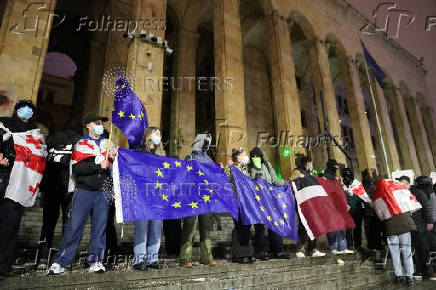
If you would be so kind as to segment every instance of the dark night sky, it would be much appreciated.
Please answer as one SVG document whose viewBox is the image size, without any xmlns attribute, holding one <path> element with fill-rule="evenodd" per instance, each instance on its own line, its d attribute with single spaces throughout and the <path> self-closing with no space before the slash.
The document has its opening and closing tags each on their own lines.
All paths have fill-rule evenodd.
<svg viewBox="0 0 436 290">
<path fill-rule="evenodd" d="M 428 72 L 427 77 L 427 84 L 434 110 L 436 111 L 436 25 L 428 32 L 425 30 L 428 16 L 436 17 L 436 0 L 388 0 L 384 1 L 376 0 L 346 0 L 369 19 L 374 22 L 373 12 L 380 3 L 389 2 L 398 4 L 396 9 L 412 12 L 416 16 L 415 20 L 411 24 L 407 25 L 408 20 L 404 17 L 400 25 L 399 36 L 396 40 L 401 45 L 417 57 L 417 58 L 424 57 L 424 63 L 425 67 Z"/>
</svg>

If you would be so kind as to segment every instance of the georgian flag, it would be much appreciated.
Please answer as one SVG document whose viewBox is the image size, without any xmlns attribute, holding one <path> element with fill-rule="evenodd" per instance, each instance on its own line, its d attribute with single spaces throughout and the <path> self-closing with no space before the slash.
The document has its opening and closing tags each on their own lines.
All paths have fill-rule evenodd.
<svg viewBox="0 0 436 290">
<path fill-rule="evenodd" d="M 4 141 L 12 137 L 14 142 L 14 147 L 16 155 L 10 177 L 8 186 L 5 193 L 5 197 L 19 203 L 25 207 L 33 206 L 39 191 L 39 187 L 46 165 L 47 147 L 45 143 L 44 136 L 40 133 L 40 129 L 36 129 L 18 133 L 12 133 L 0 123 L 0 128 L 5 129 Z"/>
<path fill-rule="evenodd" d="M 75 145 L 72 155 L 70 165 L 70 177 L 68 189 L 69 192 L 73 192 L 75 189 L 75 177 L 72 173 L 72 165 L 82 161 L 83 160 L 91 157 L 95 157 L 95 163 L 100 164 L 106 157 L 107 147 L 109 139 L 102 139 L 99 146 L 92 138 L 81 138 Z M 115 147 L 112 141 L 109 152 L 109 162 L 113 163 L 114 157 Z"/>
<path fill-rule="evenodd" d="M 408 190 L 402 187 L 397 181 L 390 179 L 382 179 L 377 183 L 373 198 L 372 204 L 375 211 L 377 215 L 382 221 L 390 218 L 393 216 L 403 213 L 411 211 L 412 212 L 423 207 L 421 205 L 417 200 L 415 196 Z"/>
<path fill-rule="evenodd" d="M 346 185 L 342 184 L 344 191 L 350 195 L 350 196 L 354 194 L 355 195 L 362 199 L 364 202 L 371 203 L 371 200 L 364 188 L 364 186 L 356 179 L 354 179 L 351 185 L 348 188 Z"/>
<path fill-rule="evenodd" d="M 309 175 L 295 180 L 292 184 L 295 194 L 300 221 L 304 226 L 310 239 L 312 240 L 329 232 L 356 227 L 342 205 L 336 204 L 336 199 L 333 195 L 331 196 L 326 192 L 338 190 L 327 181 L 322 186 L 319 181 L 314 177 Z M 340 185 L 337 186 L 341 189 Z"/>
</svg>

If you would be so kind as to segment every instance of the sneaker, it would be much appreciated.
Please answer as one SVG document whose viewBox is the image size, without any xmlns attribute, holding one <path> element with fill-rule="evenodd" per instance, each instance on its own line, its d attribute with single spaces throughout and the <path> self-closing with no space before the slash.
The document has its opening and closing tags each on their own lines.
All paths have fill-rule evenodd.
<svg viewBox="0 0 436 290">
<path fill-rule="evenodd" d="M 105 268 L 101 262 L 96 262 L 91 264 L 88 270 L 89 272 L 98 273 L 103 273 L 105 272 Z"/>
<path fill-rule="evenodd" d="M 153 269 L 158 270 L 163 269 L 167 267 L 166 264 L 161 263 L 158 261 L 156 261 L 152 263 L 147 266 L 148 269 Z"/>
<path fill-rule="evenodd" d="M 40 260 L 37 265 L 36 269 L 39 270 L 47 270 L 48 263 L 47 260 Z"/>
<path fill-rule="evenodd" d="M 192 262 L 187 261 L 180 264 L 182 265 L 179 266 L 186 268 L 192 268 L 193 264 L 192 266 Z"/>
<path fill-rule="evenodd" d="M 408 287 L 412 287 L 416 285 L 416 280 L 413 276 L 411 277 L 406 277 L 406 284 Z"/>
<path fill-rule="evenodd" d="M 345 253 L 343 251 L 333 250 L 329 252 L 331 253 L 329 254 L 338 255 Z"/>
<path fill-rule="evenodd" d="M 302 252 L 297 252 L 296 255 L 297 258 L 305 258 L 305 254 Z"/>
<path fill-rule="evenodd" d="M 133 269 L 136 270 L 141 271 L 145 271 L 149 269 L 146 263 L 144 262 L 143 262 L 133 265 Z"/>
<path fill-rule="evenodd" d="M 49 275 L 56 275 L 61 274 L 65 272 L 65 268 L 61 267 L 58 263 L 53 263 L 49 269 L 48 272 Z"/>
<path fill-rule="evenodd" d="M 312 257 L 323 257 L 327 254 L 321 252 L 317 250 L 314 252 L 313 251 Z"/>
<path fill-rule="evenodd" d="M 342 251 L 344 254 L 354 254 L 354 251 L 348 249 L 344 249 L 346 250 Z"/>
</svg>

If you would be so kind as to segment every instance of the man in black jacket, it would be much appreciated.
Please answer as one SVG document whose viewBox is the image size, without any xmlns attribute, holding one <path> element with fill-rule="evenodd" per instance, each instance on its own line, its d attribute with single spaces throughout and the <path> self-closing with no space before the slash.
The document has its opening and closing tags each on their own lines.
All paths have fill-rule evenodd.
<svg viewBox="0 0 436 290">
<path fill-rule="evenodd" d="M 72 195 L 68 191 L 68 186 L 70 175 L 70 162 L 74 146 L 83 134 L 83 127 L 79 118 L 73 118 L 68 124 L 66 129 L 48 137 L 47 142 L 49 156 L 48 154 L 46 169 L 41 184 L 41 190 L 44 194 L 43 203 L 43 222 L 40 239 L 38 254 L 38 262 L 37 269 L 42 271 L 46 269 L 54 235 L 54 231 L 59 217 L 59 211 L 62 210 L 62 225 L 64 226 L 68 216 L 68 210 Z"/>
<path fill-rule="evenodd" d="M 430 249 L 428 241 L 428 234 L 433 228 L 433 224 L 432 207 L 427 194 L 424 190 L 428 185 L 432 186 L 432 179 L 423 175 L 415 179 L 415 186 L 410 186 L 410 180 L 407 176 L 403 176 L 398 179 L 404 188 L 411 190 L 412 194 L 416 197 L 422 208 L 413 212 L 412 217 L 417 227 L 417 231 L 412 233 L 412 243 L 415 253 L 414 257 L 416 268 L 415 276 L 422 276 L 422 280 L 428 280 L 432 274 L 431 264 L 428 264 L 430 256 Z"/>
<path fill-rule="evenodd" d="M 0 118 L 0 122 L 6 129 L 4 130 L 0 128 L 0 220 L 0 227 L 1 231 L 0 240 L 0 278 L 8 275 L 14 262 L 15 258 L 16 245 L 20 223 L 25 207 L 20 203 L 6 197 L 5 194 L 10 182 L 10 177 L 16 155 L 13 138 L 5 131 L 8 130 L 12 133 L 26 132 L 37 128 L 33 120 L 33 115 L 35 108 L 32 102 L 27 100 L 21 100 L 16 103 L 12 117 L 4 117 Z"/>
<path fill-rule="evenodd" d="M 102 263 L 106 244 L 106 226 L 109 208 L 109 199 L 108 192 L 111 193 L 112 188 L 107 188 L 111 180 L 111 176 L 109 168 L 110 162 L 105 157 L 108 140 L 100 138 L 104 133 L 103 123 L 109 119 L 94 115 L 90 115 L 84 119 L 83 124 L 89 133 L 82 137 L 76 145 L 72 155 L 72 172 L 75 179 L 76 187 L 71 206 L 71 213 L 66 225 L 60 248 L 54 257 L 54 261 L 49 270 L 49 274 L 60 274 L 64 272 L 66 267 L 70 265 L 74 258 L 76 253 L 77 247 L 80 242 L 87 219 L 91 214 L 91 239 L 88 251 L 87 263 L 90 265 L 89 271 L 95 273 L 100 272 L 104 272 L 105 268 Z M 113 157 L 116 152 L 112 148 L 111 152 Z"/>
</svg>

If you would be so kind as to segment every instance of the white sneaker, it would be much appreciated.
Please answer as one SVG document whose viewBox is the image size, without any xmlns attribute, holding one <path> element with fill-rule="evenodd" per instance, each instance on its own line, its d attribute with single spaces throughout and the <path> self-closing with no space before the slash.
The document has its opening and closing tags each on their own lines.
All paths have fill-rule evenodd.
<svg viewBox="0 0 436 290">
<path fill-rule="evenodd" d="M 344 254 L 354 254 L 354 251 L 348 249 L 344 249 L 346 250 L 342 251 Z"/>
<path fill-rule="evenodd" d="M 101 273 L 105 272 L 105 268 L 101 262 L 97 262 L 92 264 L 91 264 L 88 270 L 90 272 L 97 273 Z"/>
<path fill-rule="evenodd" d="M 329 252 L 331 253 L 329 254 L 338 255 L 345 253 L 343 251 L 333 250 Z"/>
<path fill-rule="evenodd" d="M 305 258 L 305 254 L 302 252 L 297 252 L 296 255 L 297 258 Z"/>
<path fill-rule="evenodd" d="M 53 275 L 61 274 L 65 272 L 65 269 L 62 267 L 57 263 L 53 263 L 49 269 L 48 272 L 48 274 Z"/>
<path fill-rule="evenodd" d="M 323 257 L 327 254 L 321 252 L 317 250 L 314 252 L 313 251 L 312 257 Z"/>
</svg>

